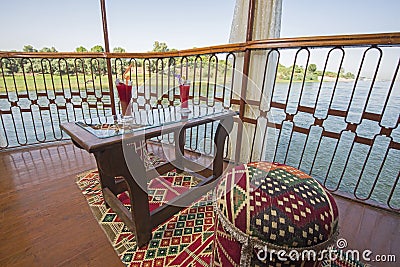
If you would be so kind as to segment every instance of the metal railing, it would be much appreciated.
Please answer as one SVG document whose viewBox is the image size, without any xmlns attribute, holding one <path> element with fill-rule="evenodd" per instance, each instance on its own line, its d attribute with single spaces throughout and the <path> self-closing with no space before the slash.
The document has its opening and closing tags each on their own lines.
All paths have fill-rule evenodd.
<svg viewBox="0 0 400 267">
<path fill-rule="evenodd" d="M 59 126 L 61 122 L 77 120 L 90 117 L 111 114 L 112 107 L 110 99 L 111 95 L 109 88 L 104 85 L 104 75 L 101 68 L 102 58 L 36 58 L 25 58 L 2 57 L 0 65 L 1 69 L 0 96 L 0 119 L 2 127 L 0 131 L 2 140 L 0 146 L 4 148 L 64 139 L 65 137 L 60 130 Z"/>
<path fill-rule="evenodd" d="M 400 33 L 319 37 L 265 40 L 163 53 L 20 53 L 16 52 L 0 53 L 1 74 L 0 93 L 1 148 L 58 140 L 66 138 L 58 128 L 60 122 L 119 113 L 117 93 L 110 89 L 110 80 L 120 77 L 128 65 L 133 65 L 129 73 L 133 86 L 133 103 L 138 106 L 176 105 L 179 100 L 178 84 L 174 74 L 184 75 L 192 84 L 190 95 L 195 104 L 220 105 L 240 112 L 230 138 L 237 146 L 225 152 L 229 160 L 245 162 L 259 160 L 277 161 L 294 166 L 314 176 L 330 191 L 398 212 L 400 208 L 399 167 L 400 149 L 399 108 L 400 104 L 399 75 Z M 213 154 L 210 136 L 216 127 L 211 124 L 203 127 L 188 130 L 186 148 L 206 154 Z M 352 74 L 343 73 L 343 66 L 353 65 Z M 166 136 L 158 141 L 173 142 L 173 138 Z M 111 60 L 111 70 L 107 68 L 106 60 Z M 250 147 L 248 154 L 243 152 L 243 147 Z M 317 63 L 321 70 L 316 70 L 312 63 Z"/>
</svg>

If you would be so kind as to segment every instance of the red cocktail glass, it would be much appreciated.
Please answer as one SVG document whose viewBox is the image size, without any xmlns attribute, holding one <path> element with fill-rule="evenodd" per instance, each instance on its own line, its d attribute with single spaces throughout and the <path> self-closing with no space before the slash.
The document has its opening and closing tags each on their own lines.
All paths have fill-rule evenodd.
<svg viewBox="0 0 400 267">
<path fill-rule="evenodd" d="M 179 85 L 180 90 L 180 94 L 181 106 L 182 110 L 188 110 L 188 105 L 189 93 L 190 85 L 186 84 L 182 84 L 184 85 Z"/>
<path fill-rule="evenodd" d="M 126 85 L 123 83 L 120 82 L 116 84 L 117 88 L 117 89 L 121 104 L 122 110 L 122 114 L 123 116 L 127 115 L 126 112 L 130 101 L 132 97 L 132 87 L 131 83 L 128 83 L 128 85 Z"/>
</svg>

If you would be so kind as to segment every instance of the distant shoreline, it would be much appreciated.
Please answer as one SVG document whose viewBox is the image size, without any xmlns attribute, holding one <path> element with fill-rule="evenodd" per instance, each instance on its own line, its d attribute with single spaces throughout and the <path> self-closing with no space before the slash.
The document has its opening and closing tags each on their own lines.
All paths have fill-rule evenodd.
<svg viewBox="0 0 400 267">
<path fill-rule="evenodd" d="M 326 76 L 323 78 L 323 82 L 336 82 L 337 78 L 335 77 L 330 77 Z M 339 77 L 338 82 L 353 82 L 357 79 L 355 79 L 340 78 Z M 318 80 L 305 80 L 304 82 L 310 82 L 314 83 L 317 82 L 321 82 L 321 78 L 319 75 Z M 290 81 L 291 80 L 287 80 L 277 79 L 276 82 L 279 83 L 289 83 Z M 298 83 L 304 81 L 302 80 L 292 80 L 292 82 Z M 361 82 L 361 79 L 360 80 Z"/>
</svg>

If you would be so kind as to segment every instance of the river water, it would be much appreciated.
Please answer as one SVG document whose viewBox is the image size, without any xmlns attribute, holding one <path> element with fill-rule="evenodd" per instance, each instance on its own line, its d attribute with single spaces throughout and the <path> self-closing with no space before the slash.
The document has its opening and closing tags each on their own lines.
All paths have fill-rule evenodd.
<svg viewBox="0 0 400 267">
<path fill-rule="evenodd" d="M 400 151 L 395 149 L 388 149 L 390 141 L 400 143 L 399 115 L 400 107 L 400 82 L 396 83 L 389 95 L 391 83 L 385 81 L 375 82 L 371 89 L 371 81 L 360 81 L 356 84 L 352 82 L 339 82 L 335 90 L 334 82 L 326 82 L 320 87 L 320 83 L 305 83 L 302 96 L 300 98 L 301 83 L 292 84 L 287 106 L 286 113 L 295 114 L 293 121 L 295 126 L 310 129 L 310 134 L 308 136 L 295 131 L 290 141 L 293 123 L 283 122 L 281 135 L 273 130 L 268 131 L 268 138 L 274 140 L 268 145 L 277 148 L 265 151 L 266 159 L 281 162 L 285 162 L 289 165 L 295 166 L 317 178 L 332 190 L 338 188 L 343 192 L 354 194 L 360 198 L 367 198 L 376 183 L 371 195 L 371 199 L 380 203 L 386 203 L 400 169 Z M 285 103 L 288 95 L 289 84 L 277 83 L 273 96 L 273 101 L 280 103 Z M 346 130 L 347 123 L 357 123 L 356 136 L 373 139 L 372 146 L 354 142 L 355 134 Z M 272 108 L 271 119 L 278 123 L 282 123 L 286 116 L 284 110 Z M 364 108 L 367 113 L 383 114 L 379 123 L 374 121 L 361 118 Z M 390 202 L 391 206 L 400 207 L 400 186 L 397 187 Z M 316 107 L 315 115 L 296 111 L 299 101 L 301 106 Z M 331 103 L 331 109 L 348 111 L 346 118 L 327 114 Z M 321 136 L 322 130 L 340 134 L 340 140 Z M 381 126 L 393 129 L 390 138 L 380 134 Z M 324 118 L 323 127 L 313 126 L 314 118 Z M 359 186 L 355 187 L 360 176 Z M 380 166 L 384 166 L 379 174 Z M 371 93 L 367 102 L 369 91 Z"/>
<path fill-rule="evenodd" d="M 396 181 L 400 168 L 400 151 L 395 149 L 388 149 L 391 141 L 399 143 L 400 139 L 399 115 L 400 105 L 400 87 L 397 81 L 389 95 L 390 82 L 384 81 L 375 82 L 371 89 L 371 81 L 358 81 L 356 85 L 354 82 L 339 82 L 334 91 L 334 82 L 325 82 L 321 85 L 315 82 L 306 82 L 303 87 L 302 83 L 276 83 L 272 100 L 279 103 L 287 103 L 286 111 L 273 107 L 268 117 L 276 123 L 283 124 L 281 133 L 274 129 L 268 129 L 264 152 L 263 159 L 284 162 L 289 165 L 297 167 L 315 177 L 331 190 L 338 189 L 343 192 L 354 194 L 360 198 L 367 198 L 371 192 L 371 199 L 385 205 L 388 200 L 389 194 Z M 32 105 L 29 101 L 21 100 L 20 106 L 32 109 L 32 113 L 25 112 L 21 114 L 16 106 L 12 108 L 14 117 L 4 113 L 0 118 L 0 147 L 15 146 L 19 143 L 36 143 L 41 141 L 65 138 L 57 125 L 61 122 L 99 116 L 110 115 L 112 111 L 108 108 L 103 109 L 101 103 L 97 109 L 92 108 L 74 109 L 69 103 L 66 110 L 57 110 L 57 105 L 49 104 L 49 100 L 39 98 L 38 104 L 45 106 L 50 105 L 50 111 L 39 111 L 38 105 Z M 375 140 L 371 146 L 354 142 L 355 134 L 346 130 L 347 122 L 359 124 L 356 130 L 357 136 Z M 295 114 L 293 121 L 295 126 L 310 129 L 309 136 L 298 132 L 292 132 L 293 123 L 285 121 L 286 113 Z M 380 123 L 360 118 L 364 108 L 366 112 L 382 114 Z M 400 208 L 400 186 L 397 187 L 390 201 L 390 206 Z M 327 115 L 329 109 L 348 111 L 346 118 Z M 298 103 L 302 106 L 315 107 L 315 114 L 311 114 L 297 111 Z M 323 130 L 340 134 L 340 140 L 321 136 Z M 0 102 L 0 110 L 10 110 L 9 100 L 3 98 Z M 393 128 L 390 137 L 380 135 L 381 127 Z M 316 117 L 324 119 L 323 127 L 312 126 Z M 199 138 L 204 136 L 202 132 L 206 128 L 198 128 Z M 56 103 L 65 103 L 64 98 L 58 97 Z M 82 100 L 72 98 L 72 103 L 78 103 Z M 89 102 L 96 103 L 95 96 Z M 10 95 L 11 100 L 16 96 Z M 356 190 L 356 186 L 359 179 L 359 184 Z M 369 91 L 371 93 L 367 102 Z"/>
</svg>

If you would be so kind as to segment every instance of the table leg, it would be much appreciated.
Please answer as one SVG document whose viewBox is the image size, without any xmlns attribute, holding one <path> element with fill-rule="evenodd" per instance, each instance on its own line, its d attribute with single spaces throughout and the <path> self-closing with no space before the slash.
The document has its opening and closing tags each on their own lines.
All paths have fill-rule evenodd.
<svg viewBox="0 0 400 267">
<path fill-rule="evenodd" d="M 112 208 L 136 236 L 137 244 L 140 247 L 148 243 L 151 238 L 151 230 L 150 214 L 148 202 L 147 186 L 146 171 L 142 161 L 137 153 L 131 148 L 128 153 L 124 153 L 121 143 L 100 152 L 94 152 L 97 162 L 102 188 L 106 203 Z M 120 191 L 115 182 L 115 177 L 122 176 L 126 183 L 129 194 L 131 209 L 130 213 L 121 203 L 115 195 Z M 134 166 L 134 176 L 126 162 Z"/>
<path fill-rule="evenodd" d="M 178 129 L 180 130 L 174 132 L 175 150 L 175 161 L 177 166 L 176 167 L 176 172 L 178 173 L 182 173 L 184 169 L 183 162 L 185 140 L 185 137 L 186 129 Z"/>
<path fill-rule="evenodd" d="M 198 186 L 190 190 L 185 192 L 167 204 L 161 206 L 152 212 L 152 219 L 153 227 L 155 227 L 181 210 L 186 207 L 187 207 L 197 200 L 202 196 L 215 187 L 224 170 L 223 163 L 223 154 L 225 146 L 225 141 L 227 137 L 231 131 L 233 127 L 233 119 L 234 118 L 230 117 L 220 121 L 215 134 L 214 138 L 214 142 L 216 146 L 216 151 L 215 156 L 213 162 L 213 176 L 209 180 L 205 180 L 201 182 Z"/>
<path fill-rule="evenodd" d="M 225 141 L 227 137 L 231 131 L 233 127 L 233 117 L 229 117 L 225 119 L 220 121 L 217 128 L 214 138 L 214 143 L 216 147 L 216 150 L 215 155 L 213 161 L 213 170 L 214 180 L 218 178 L 222 175 L 224 170 L 225 170 L 223 166 L 223 156 L 225 145 Z"/>
</svg>

